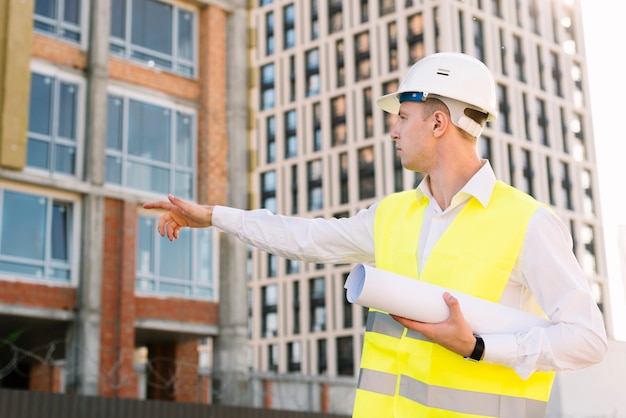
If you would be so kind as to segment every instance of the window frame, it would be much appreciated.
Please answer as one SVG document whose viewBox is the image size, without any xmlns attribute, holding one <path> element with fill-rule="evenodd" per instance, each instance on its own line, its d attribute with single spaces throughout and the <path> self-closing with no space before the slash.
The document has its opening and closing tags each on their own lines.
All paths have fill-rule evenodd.
<svg viewBox="0 0 626 418">
<path fill-rule="evenodd" d="M 10 182 L 0 181 L 0 217 L 4 216 L 4 207 L 5 191 L 36 196 L 46 199 L 46 216 L 50 215 L 50 205 L 59 202 L 71 204 L 70 221 L 68 227 L 68 260 L 67 265 L 70 277 L 68 281 L 45 277 L 37 277 L 30 275 L 0 271 L 0 281 L 7 280 L 24 282 L 45 283 L 49 285 L 61 287 L 74 287 L 78 286 L 80 274 L 79 270 L 80 248 L 80 219 L 82 219 L 82 208 L 80 198 L 70 193 L 48 189 L 43 189 L 32 186 L 18 186 Z M 45 253 L 49 253 L 51 249 L 50 241 L 52 234 L 50 219 L 46 219 Z M 52 259 L 50 254 L 45 254 L 43 264 L 44 269 L 54 268 L 56 264 Z M 0 221 L 0 245 L 3 226 Z M 0 254 L 0 260 L 4 261 L 6 258 L 4 254 Z M 11 257 L 6 260 L 11 262 Z"/>
<path fill-rule="evenodd" d="M 175 120 L 178 113 L 188 114 L 192 119 L 190 129 L 191 135 L 190 147 L 191 165 L 189 172 L 192 181 L 191 190 L 191 196 L 186 196 L 175 192 L 175 173 L 185 166 L 176 163 L 175 153 L 170 154 L 169 162 L 160 164 L 168 167 L 170 184 L 169 191 L 185 199 L 192 200 L 196 198 L 198 182 L 197 177 L 197 160 L 193 157 L 197 155 L 198 139 L 198 113 L 196 109 L 166 100 L 128 90 L 117 86 L 109 86 L 107 93 L 107 104 L 110 97 L 118 97 L 124 100 L 122 127 L 121 150 L 112 149 L 105 145 L 105 187 L 112 189 L 154 194 L 162 194 L 161 192 L 133 187 L 127 184 L 128 176 L 125 172 L 129 157 L 128 150 L 128 105 L 131 100 L 146 104 L 165 108 L 170 111 L 172 120 L 169 146 L 171 151 L 175 146 L 175 141 L 177 136 Z M 121 158 L 121 178 L 119 183 L 109 182 L 106 171 L 108 157 L 116 157 Z M 110 117 L 107 117 L 107 136 L 108 132 Z"/>
<path fill-rule="evenodd" d="M 52 78 L 55 84 L 53 88 L 53 109 L 49 109 L 52 127 L 50 135 L 46 139 L 44 134 L 31 133 L 29 125 L 27 128 L 27 146 L 31 136 L 35 136 L 38 139 L 44 140 L 53 146 L 58 145 L 69 145 L 70 141 L 64 138 L 60 138 L 56 130 L 58 126 L 58 120 L 53 120 L 53 118 L 58 117 L 59 96 L 59 87 L 60 83 L 64 83 L 75 84 L 78 88 L 75 105 L 76 111 L 74 115 L 75 147 L 74 173 L 70 174 L 54 170 L 53 161 L 49 168 L 45 169 L 25 164 L 24 171 L 40 175 L 45 173 L 47 176 L 56 177 L 82 179 L 84 171 L 85 145 L 85 137 L 86 81 L 84 78 L 72 73 L 62 71 L 58 68 L 36 61 L 32 61 L 30 67 L 30 79 L 35 74 Z M 32 94 L 32 85 L 29 89 L 29 102 Z M 29 108 L 29 122 L 30 120 L 30 106 Z"/>
<path fill-rule="evenodd" d="M 134 290 L 136 295 L 145 296 L 172 297 L 213 302 L 219 302 L 219 236 L 216 228 L 209 228 L 203 231 L 191 228 L 187 232 L 191 234 L 190 238 L 191 256 L 190 280 L 167 277 L 160 274 L 159 265 L 160 261 L 164 256 L 164 240 L 158 233 L 156 226 L 159 216 L 140 208 L 137 213 L 137 241 L 135 255 L 139 261 L 140 255 L 139 239 L 140 235 L 139 223 L 147 219 L 155 222 L 152 233 L 150 252 L 152 256 L 152 271 L 148 273 L 140 273 L 137 261 L 135 265 L 135 279 Z M 202 260 L 198 260 L 198 244 L 201 237 L 201 232 L 206 232 L 211 239 L 209 259 L 210 278 L 208 286 L 198 286 L 199 266 Z M 190 283 L 191 295 L 184 295 L 174 292 L 160 291 L 158 286 L 163 283 L 169 284 Z M 140 283 L 142 279 L 154 281 L 155 290 L 148 290 L 140 289 Z M 211 289 L 212 297 L 208 299 L 199 295 L 195 291 L 198 287 Z"/>
<path fill-rule="evenodd" d="M 66 0 L 58 0 L 56 9 L 57 17 L 53 19 L 48 17 L 36 14 L 36 4 L 33 4 L 33 32 L 42 35 L 80 46 L 82 50 L 86 48 L 88 35 L 88 24 L 89 10 L 91 5 L 89 1 L 80 0 L 76 0 L 79 5 L 80 9 L 78 16 L 79 22 L 77 25 L 64 23 L 59 17 L 64 10 Z M 75 28 L 80 40 L 74 40 L 62 36 L 61 33 L 67 28 Z M 50 25 L 54 27 L 54 32 L 43 30 L 36 27 L 37 22 Z"/>
<path fill-rule="evenodd" d="M 124 17 L 124 39 L 112 34 L 112 30 L 109 39 L 109 55 L 120 58 L 146 67 L 169 72 L 186 78 L 197 79 L 199 70 L 199 11 L 192 7 L 186 7 L 178 2 L 170 2 L 158 0 L 123 0 L 125 4 Z M 167 5 L 172 8 L 171 21 L 172 36 L 170 40 L 172 45 L 172 52 L 168 54 L 140 45 L 133 44 L 132 39 L 133 15 L 132 10 L 135 1 L 153 1 Z M 178 45 L 180 41 L 178 37 L 179 29 L 178 20 L 182 11 L 190 12 L 192 19 L 192 44 L 191 48 L 193 55 L 190 62 L 178 55 Z M 153 59 L 142 59 L 133 55 L 137 53 L 159 59 L 172 61 L 170 67 L 158 65 Z M 191 69 L 191 74 L 181 71 L 178 67 L 183 65 Z M 111 7 L 111 19 L 113 19 L 113 1 Z M 119 51 L 114 50 L 119 47 Z"/>
</svg>

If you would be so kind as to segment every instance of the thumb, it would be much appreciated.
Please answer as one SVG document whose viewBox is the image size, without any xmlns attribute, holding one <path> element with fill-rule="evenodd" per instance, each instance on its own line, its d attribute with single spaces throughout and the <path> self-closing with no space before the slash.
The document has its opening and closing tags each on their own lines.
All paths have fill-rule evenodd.
<svg viewBox="0 0 626 418">
<path fill-rule="evenodd" d="M 448 292 L 445 292 L 443 296 L 445 302 L 448 307 L 449 307 L 450 311 L 450 316 L 453 317 L 458 316 L 462 316 L 462 314 L 460 306 L 458 299 Z"/>
</svg>

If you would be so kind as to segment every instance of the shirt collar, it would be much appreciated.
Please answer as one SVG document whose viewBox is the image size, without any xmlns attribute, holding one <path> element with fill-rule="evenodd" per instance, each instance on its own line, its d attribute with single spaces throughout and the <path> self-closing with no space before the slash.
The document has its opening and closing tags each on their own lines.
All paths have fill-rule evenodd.
<svg viewBox="0 0 626 418">
<path fill-rule="evenodd" d="M 483 163 L 480 169 L 476 172 L 459 192 L 453 197 L 451 207 L 456 206 L 472 197 L 476 198 L 484 207 L 486 207 L 492 195 L 496 182 L 496 176 L 488 160 L 482 160 Z M 420 200 L 425 197 L 429 200 L 434 200 L 430 188 L 429 176 L 426 176 L 420 183 L 416 190 L 416 198 Z"/>
</svg>

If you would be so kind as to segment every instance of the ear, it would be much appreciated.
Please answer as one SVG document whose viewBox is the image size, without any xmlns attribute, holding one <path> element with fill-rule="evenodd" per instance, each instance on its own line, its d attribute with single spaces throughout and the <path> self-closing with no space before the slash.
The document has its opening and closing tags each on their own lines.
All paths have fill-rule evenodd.
<svg viewBox="0 0 626 418">
<path fill-rule="evenodd" d="M 433 114 L 433 134 L 435 137 L 439 137 L 443 135 L 451 122 L 449 117 L 442 111 L 437 110 Z"/>
</svg>

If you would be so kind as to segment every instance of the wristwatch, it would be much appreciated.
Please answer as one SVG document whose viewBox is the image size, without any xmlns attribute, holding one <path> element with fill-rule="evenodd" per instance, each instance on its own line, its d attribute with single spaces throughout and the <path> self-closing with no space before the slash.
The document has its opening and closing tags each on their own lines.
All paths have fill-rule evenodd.
<svg viewBox="0 0 626 418">
<path fill-rule="evenodd" d="M 465 357 L 466 360 L 479 361 L 481 361 L 484 355 L 485 345 L 484 346 L 484 341 L 480 335 L 474 334 L 474 336 L 476 339 L 475 347 L 469 357 Z"/>
</svg>

